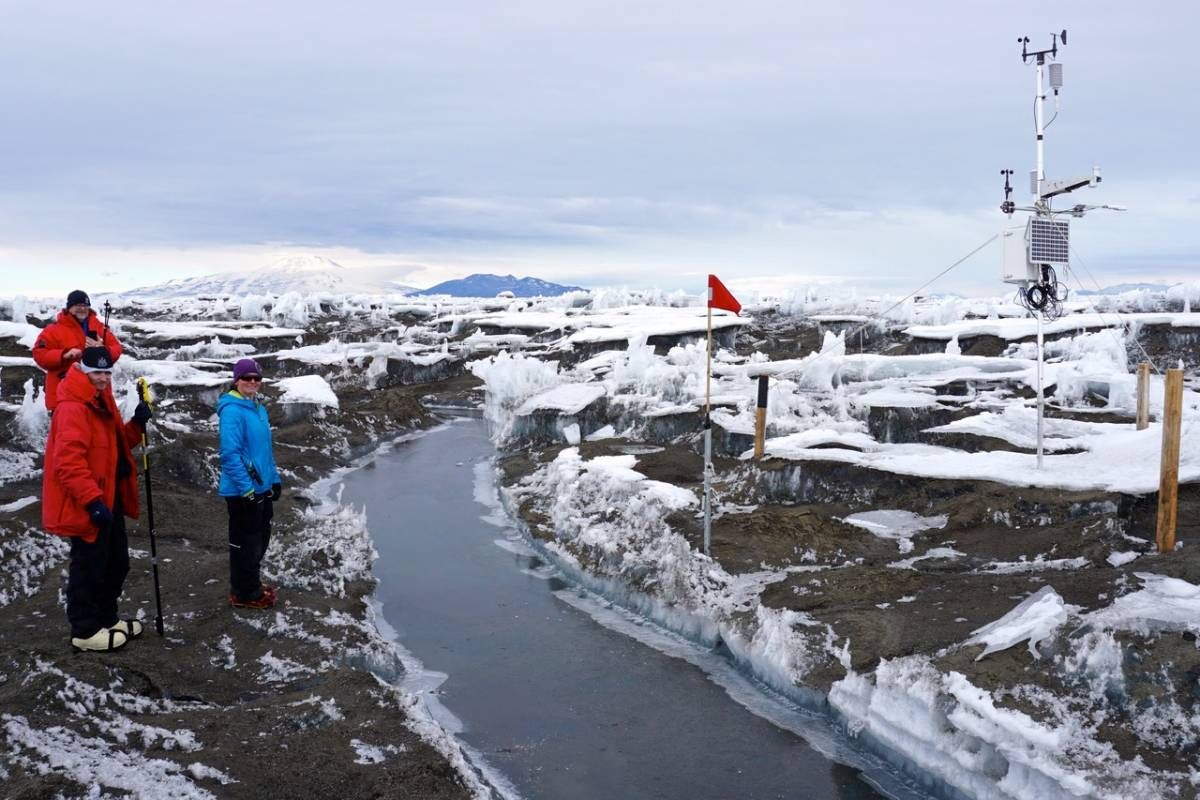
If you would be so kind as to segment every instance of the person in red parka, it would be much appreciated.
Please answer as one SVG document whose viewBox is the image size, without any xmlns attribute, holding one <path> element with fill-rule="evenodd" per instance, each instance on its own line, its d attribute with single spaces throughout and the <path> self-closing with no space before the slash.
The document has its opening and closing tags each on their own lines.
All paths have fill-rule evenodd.
<svg viewBox="0 0 1200 800">
<path fill-rule="evenodd" d="M 87 348 L 57 386 L 57 409 L 52 418 L 45 457 L 43 484 L 43 526 L 48 532 L 70 538 L 70 557 L 67 592 L 67 614 L 71 627 L 71 644 L 78 650 L 115 650 L 143 633 L 140 621 L 118 619 L 117 604 L 130 565 L 124 516 L 139 517 L 137 482 L 132 446 L 141 438 L 152 411 L 140 402 L 131 420 L 123 423 L 111 391 L 112 358 L 104 347 Z"/>
<path fill-rule="evenodd" d="M 113 362 L 119 359 L 124 349 L 113 333 L 105 327 L 91 307 L 88 295 L 79 289 L 69 293 L 65 309 L 60 311 L 55 321 L 41 331 L 33 348 L 33 359 L 46 373 L 45 401 L 48 411 L 54 413 L 57 402 L 57 388 L 60 380 L 66 377 L 68 368 L 80 359 L 86 347 L 103 347 L 107 349 Z"/>
</svg>

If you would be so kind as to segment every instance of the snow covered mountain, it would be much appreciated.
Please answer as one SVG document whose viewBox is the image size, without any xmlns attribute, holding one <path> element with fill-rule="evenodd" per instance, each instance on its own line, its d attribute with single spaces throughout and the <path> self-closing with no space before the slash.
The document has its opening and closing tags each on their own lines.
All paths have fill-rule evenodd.
<svg viewBox="0 0 1200 800">
<path fill-rule="evenodd" d="M 161 284 L 129 290 L 124 295 L 146 298 L 161 298 L 191 296 L 211 296 L 280 295 L 293 291 L 305 294 L 388 293 L 409 293 L 414 289 L 397 281 L 398 269 L 393 267 L 347 268 L 328 258 L 308 254 L 281 257 L 265 267 L 244 272 L 219 273 L 195 278 L 178 279 Z"/>
<path fill-rule="evenodd" d="M 1079 289 L 1076 293 L 1080 295 L 1114 295 L 1121 294 L 1132 291 L 1142 291 L 1161 292 L 1166 290 L 1171 287 L 1167 284 L 1153 283 L 1124 283 L 1116 285 L 1107 286 L 1099 290 L 1087 289 Z"/>
<path fill-rule="evenodd" d="M 557 296 L 572 291 L 583 291 L 582 287 L 558 284 L 531 277 L 518 278 L 512 275 L 473 274 L 465 278 L 446 281 L 413 294 L 426 295 L 446 295 L 458 297 L 493 297 L 501 291 L 511 291 L 515 297 Z"/>
</svg>

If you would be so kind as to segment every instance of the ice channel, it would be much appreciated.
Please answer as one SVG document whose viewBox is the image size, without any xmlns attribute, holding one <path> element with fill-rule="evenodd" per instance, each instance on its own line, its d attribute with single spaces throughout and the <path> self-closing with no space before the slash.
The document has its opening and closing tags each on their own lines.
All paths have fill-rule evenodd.
<svg viewBox="0 0 1200 800">
<path fill-rule="evenodd" d="M 399 445 L 345 478 L 343 500 L 365 507 L 378 552 L 376 597 L 405 654 L 406 669 L 427 671 L 438 679 L 425 684 L 411 676 L 409 690 L 436 694 L 426 701 L 457 735 L 484 774 L 503 775 L 503 794 L 537 798 L 833 798 L 922 797 L 877 760 L 862 752 L 819 716 L 775 695 L 734 668 L 730 660 L 617 607 L 568 580 L 526 543 L 496 502 L 490 466 L 494 453 L 482 419 L 466 419 Z"/>
</svg>

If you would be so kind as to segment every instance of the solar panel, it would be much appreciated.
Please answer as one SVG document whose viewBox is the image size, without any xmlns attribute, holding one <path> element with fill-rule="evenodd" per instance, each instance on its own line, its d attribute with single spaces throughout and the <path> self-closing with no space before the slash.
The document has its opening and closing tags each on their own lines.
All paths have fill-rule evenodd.
<svg viewBox="0 0 1200 800">
<path fill-rule="evenodd" d="M 1036 264 L 1055 264 L 1066 265 L 1069 261 L 1069 222 L 1034 218 L 1030 221 L 1029 236 L 1029 262 Z"/>
</svg>

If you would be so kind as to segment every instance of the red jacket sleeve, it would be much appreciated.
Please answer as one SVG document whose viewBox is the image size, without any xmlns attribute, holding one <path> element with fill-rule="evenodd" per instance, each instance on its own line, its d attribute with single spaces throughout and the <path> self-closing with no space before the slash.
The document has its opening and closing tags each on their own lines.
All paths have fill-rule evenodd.
<svg viewBox="0 0 1200 800">
<path fill-rule="evenodd" d="M 60 404 L 55 413 L 54 423 L 58 426 L 55 448 L 55 478 L 71 500 L 81 506 L 103 497 L 103 493 L 91 473 L 88 463 L 88 451 L 90 444 L 90 433 L 86 408 L 77 403 Z"/>
<path fill-rule="evenodd" d="M 144 432 L 142 427 L 131 419 L 124 424 L 123 429 L 123 433 L 125 445 L 131 449 L 141 442 Z"/>
<path fill-rule="evenodd" d="M 63 360 L 63 354 L 66 350 L 58 340 L 52 325 L 41 331 L 32 350 L 33 357 L 38 366 L 47 371 L 61 370 L 70 364 Z"/>
</svg>

